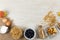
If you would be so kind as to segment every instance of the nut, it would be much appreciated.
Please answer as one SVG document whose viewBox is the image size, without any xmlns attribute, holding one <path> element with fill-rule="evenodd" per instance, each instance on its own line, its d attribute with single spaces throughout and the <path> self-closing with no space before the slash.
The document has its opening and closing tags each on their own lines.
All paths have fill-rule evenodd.
<svg viewBox="0 0 60 40">
<path fill-rule="evenodd" d="M 45 32 L 41 25 L 40 25 L 38 29 L 38 33 L 40 38 L 42 39 L 46 37 Z"/>
<path fill-rule="evenodd" d="M 13 27 L 10 32 L 11 35 L 13 39 L 17 39 L 21 38 L 23 33 L 21 32 L 23 32 L 21 28 L 20 29 L 16 27 Z"/>
<path fill-rule="evenodd" d="M 56 28 L 52 27 L 50 27 L 50 29 L 49 27 L 47 31 L 49 35 L 55 35 L 57 32 Z"/>
</svg>

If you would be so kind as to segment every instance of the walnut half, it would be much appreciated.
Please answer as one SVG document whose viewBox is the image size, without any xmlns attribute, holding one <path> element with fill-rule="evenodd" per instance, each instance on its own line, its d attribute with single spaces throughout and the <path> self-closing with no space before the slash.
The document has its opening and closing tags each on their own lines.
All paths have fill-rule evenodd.
<svg viewBox="0 0 60 40">
<path fill-rule="evenodd" d="M 48 34 L 51 35 L 55 35 L 57 33 L 57 29 L 53 27 L 49 27 L 47 31 Z"/>
</svg>

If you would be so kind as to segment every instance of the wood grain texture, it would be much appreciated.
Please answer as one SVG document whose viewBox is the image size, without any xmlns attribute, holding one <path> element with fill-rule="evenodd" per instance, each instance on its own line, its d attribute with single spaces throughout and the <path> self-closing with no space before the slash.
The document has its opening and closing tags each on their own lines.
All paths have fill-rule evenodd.
<svg viewBox="0 0 60 40">
<path fill-rule="evenodd" d="M 0 40 L 16 40 L 14 39 L 13 39 L 9 33 L 5 33 L 7 34 L 0 34 Z M 24 37 L 20 39 L 17 40 L 26 40 Z"/>
</svg>

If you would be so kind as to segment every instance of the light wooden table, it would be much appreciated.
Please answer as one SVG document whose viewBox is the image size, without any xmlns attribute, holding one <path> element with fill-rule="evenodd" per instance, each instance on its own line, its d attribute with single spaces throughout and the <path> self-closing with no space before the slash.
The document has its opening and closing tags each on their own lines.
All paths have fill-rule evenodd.
<svg viewBox="0 0 60 40">
<path fill-rule="evenodd" d="M 0 34 L 0 40 L 14 40 L 9 33 L 5 33 L 7 34 Z M 27 40 L 24 38 L 20 38 L 22 39 L 18 39 L 21 40 Z"/>
</svg>

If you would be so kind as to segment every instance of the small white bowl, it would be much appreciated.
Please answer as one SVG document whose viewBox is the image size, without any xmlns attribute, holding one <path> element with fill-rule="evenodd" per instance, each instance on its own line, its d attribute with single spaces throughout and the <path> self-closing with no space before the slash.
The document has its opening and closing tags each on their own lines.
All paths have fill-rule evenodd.
<svg viewBox="0 0 60 40">
<path fill-rule="evenodd" d="M 27 28 L 27 29 L 26 28 L 24 32 L 24 36 L 27 40 L 31 40 L 35 39 L 36 35 L 36 31 L 35 30 L 31 28 Z M 34 37 L 30 38 L 32 39 L 26 37 L 25 34 L 26 30 L 29 30 L 28 29 L 32 29 L 34 32 Z"/>
<path fill-rule="evenodd" d="M 5 34 L 8 30 L 8 27 L 4 26 L 1 26 L 0 31 L 1 34 Z"/>
</svg>

